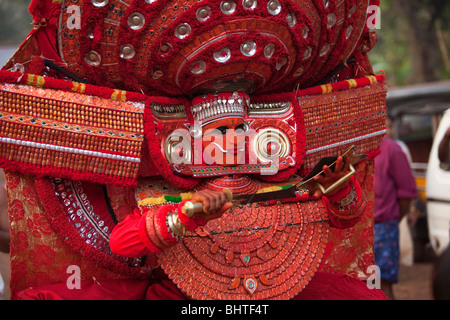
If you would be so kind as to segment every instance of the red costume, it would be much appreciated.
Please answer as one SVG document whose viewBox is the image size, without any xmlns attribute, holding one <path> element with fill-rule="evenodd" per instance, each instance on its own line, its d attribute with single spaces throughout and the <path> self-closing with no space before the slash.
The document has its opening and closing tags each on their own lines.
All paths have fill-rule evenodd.
<svg viewBox="0 0 450 320">
<path fill-rule="evenodd" d="M 376 35 L 365 26 L 366 10 L 379 2 L 271 0 L 267 1 L 109 0 L 59 1 L 33 0 L 30 8 L 36 28 L 0 74 L 0 163 L 6 173 L 10 205 L 12 294 L 17 299 L 184 299 L 381 299 L 385 295 L 363 283 L 373 262 L 373 162 L 385 131 L 385 91 L 383 75 L 374 75 L 366 54 L 376 42 Z M 186 215 L 182 209 L 197 191 L 230 189 L 233 194 L 267 193 L 288 188 L 312 172 L 321 158 L 340 155 L 353 144 L 364 157 L 354 163 L 356 173 L 344 188 L 329 196 L 315 196 L 316 185 L 299 191 L 291 198 L 251 203 L 231 208 L 218 219 L 208 221 Z M 67 281 L 69 265 L 81 268 L 81 288 L 71 289 Z"/>
</svg>

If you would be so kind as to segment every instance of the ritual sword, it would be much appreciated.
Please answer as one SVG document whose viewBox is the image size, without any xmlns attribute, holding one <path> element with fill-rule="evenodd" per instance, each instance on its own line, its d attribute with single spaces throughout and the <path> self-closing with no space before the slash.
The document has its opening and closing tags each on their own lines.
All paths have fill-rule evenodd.
<svg viewBox="0 0 450 320">
<path fill-rule="evenodd" d="M 314 180 L 315 176 L 324 175 L 323 166 L 326 165 L 332 170 L 334 170 L 338 157 L 325 157 L 320 160 L 306 177 L 294 185 L 284 189 L 270 192 L 247 194 L 234 194 L 228 189 L 223 190 L 227 198 L 227 202 L 231 202 L 236 206 L 242 206 L 249 203 L 262 202 L 273 200 L 279 200 L 295 198 L 298 192 L 308 192 L 311 197 L 319 188 L 324 196 L 335 190 L 357 172 L 353 166 L 361 160 L 368 157 L 364 154 L 356 154 L 356 146 L 352 145 L 342 156 L 344 163 L 350 156 L 349 172 L 330 186 L 326 188 L 321 184 Z M 182 209 L 183 212 L 190 217 L 195 214 L 203 211 L 203 206 L 201 202 L 195 202 L 187 201 Z"/>
</svg>

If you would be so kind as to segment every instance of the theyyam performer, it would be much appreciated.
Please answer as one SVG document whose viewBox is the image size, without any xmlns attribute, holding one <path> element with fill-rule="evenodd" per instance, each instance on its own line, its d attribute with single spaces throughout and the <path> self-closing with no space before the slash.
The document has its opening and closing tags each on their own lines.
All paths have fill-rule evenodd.
<svg viewBox="0 0 450 320">
<path fill-rule="evenodd" d="M 373 73 L 367 54 L 376 42 L 376 34 L 369 25 L 380 1 L 328 0 L 32 0 L 29 8 L 35 27 L 0 73 L 0 164 L 6 173 L 11 237 L 11 290 L 13 299 L 384 299 L 382 292 L 364 283 L 373 275 L 373 164 L 385 131 L 385 78 Z"/>
</svg>

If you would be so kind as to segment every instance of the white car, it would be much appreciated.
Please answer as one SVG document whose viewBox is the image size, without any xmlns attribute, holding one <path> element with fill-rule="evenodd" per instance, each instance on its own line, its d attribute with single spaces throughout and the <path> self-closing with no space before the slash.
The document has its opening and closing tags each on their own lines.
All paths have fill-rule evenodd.
<svg viewBox="0 0 450 320">
<path fill-rule="evenodd" d="M 445 113 L 440 123 L 434 139 L 429 159 L 426 180 L 427 210 L 429 236 L 431 244 L 436 253 L 439 254 L 449 245 L 450 231 L 450 167 L 442 165 L 438 158 L 438 147 L 440 142 L 446 131 L 450 126 L 450 108 Z"/>
</svg>

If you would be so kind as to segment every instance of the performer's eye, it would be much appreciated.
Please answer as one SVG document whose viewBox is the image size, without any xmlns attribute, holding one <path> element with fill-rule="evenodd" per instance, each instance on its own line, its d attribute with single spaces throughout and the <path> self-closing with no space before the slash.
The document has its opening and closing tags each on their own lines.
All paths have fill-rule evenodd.
<svg viewBox="0 0 450 320">
<path fill-rule="evenodd" d="M 228 129 L 228 127 L 224 126 L 222 126 L 215 129 L 215 130 L 219 131 L 222 135 L 225 135 L 227 133 Z"/>
<path fill-rule="evenodd" d="M 249 130 L 249 126 L 248 123 L 245 122 L 241 124 L 237 126 L 236 125 L 235 131 L 239 133 L 243 132 L 245 133 Z"/>
<path fill-rule="evenodd" d="M 245 131 L 244 126 L 244 124 L 239 124 L 241 125 L 236 126 L 235 131 L 241 133 L 239 132 L 243 132 Z"/>
</svg>

